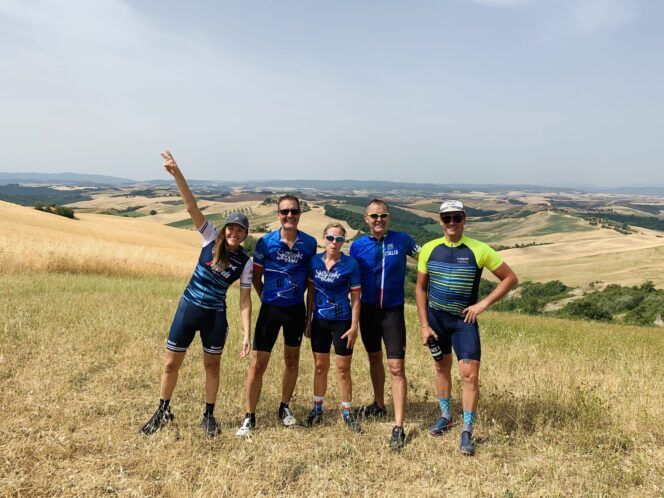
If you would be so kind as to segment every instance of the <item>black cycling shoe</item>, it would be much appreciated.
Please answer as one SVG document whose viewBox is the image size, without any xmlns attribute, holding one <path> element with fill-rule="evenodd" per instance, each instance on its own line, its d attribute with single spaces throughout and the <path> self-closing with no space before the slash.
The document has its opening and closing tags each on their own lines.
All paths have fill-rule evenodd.
<svg viewBox="0 0 664 498">
<path fill-rule="evenodd" d="M 220 431 L 219 427 L 214 416 L 210 414 L 211 415 L 204 415 L 201 421 L 200 426 L 209 437 L 214 437 L 218 435 Z"/>
<path fill-rule="evenodd" d="M 361 428 L 359 423 L 352 412 L 347 413 L 349 414 L 342 414 L 342 419 L 343 417 L 344 422 L 350 429 L 352 431 L 356 433 L 360 433 L 361 432 Z"/>
<path fill-rule="evenodd" d="M 475 444 L 474 439 L 472 433 L 467 431 L 463 431 L 461 435 L 461 440 L 460 447 L 461 453 L 467 456 L 473 456 L 475 453 Z"/>
<path fill-rule="evenodd" d="M 393 450 L 398 450 L 402 449 L 405 445 L 406 441 L 406 434 L 403 427 L 394 426 L 392 431 L 392 435 L 389 443 L 389 447 Z"/>
<path fill-rule="evenodd" d="M 380 407 L 375 401 L 370 405 L 365 405 L 361 407 L 358 413 L 362 418 L 367 418 L 371 417 L 376 419 L 385 417 L 387 415 L 387 411 L 385 407 Z"/>
<path fill-rule="evenodd" d="M 313 427 L 322 424 L 323 420 L 323 416 L 322 412 L 318 412 L 313 408 L 308 415 L 304 423 L 305 427 Z"/>
<path fill-rule="evenodd" d="M 174 420 L 174 416 L 169 407 L 163 408 L 159 407 L 155 412 L 150 419 L 139 431 L 146 435 L 151 435 L 158 431 L 168 424 Z"/>
</svg>

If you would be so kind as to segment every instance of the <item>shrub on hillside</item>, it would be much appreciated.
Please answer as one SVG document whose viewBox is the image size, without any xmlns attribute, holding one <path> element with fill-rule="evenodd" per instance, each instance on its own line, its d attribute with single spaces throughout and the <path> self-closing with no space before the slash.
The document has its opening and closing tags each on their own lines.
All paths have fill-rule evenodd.
<svg viewBox="0 0 664 498">
<path fill-rule="evenodd" d="M 597 304 L 588 300 L 577 300 L 569 303 L 562 309 L 561 314 L 568 317 L 599 321 L 608 322 L 614 321 L 611 313 Z"/>
<path fill-rule="evenodd" d="M 243 246 L 245 250 L 249 256 L 252 256 L 258 241 L 256 238 L 249 235 L 245 240 L 243 244 Z"/>
<path fill-rule="evenodd" d="M 527 281 L 519 286 L 520 292 L 519 297 L 510 297 L 499 302 L 493 308 L 499 311 L 517 311 L 528 314 L 541 314 L 548 303 L 562 299 L 568 296 L 570 288 L 558 280 L 543 283 Z"/>
<path fill-rule="evenodd" d="M 61 206 L 54 204 L 46 205 L 39 202 L 33 207 L 37 210 L 54 214 L 72 219 L 75 219 L 74 209 L 65 206 Z"/>
</svg>

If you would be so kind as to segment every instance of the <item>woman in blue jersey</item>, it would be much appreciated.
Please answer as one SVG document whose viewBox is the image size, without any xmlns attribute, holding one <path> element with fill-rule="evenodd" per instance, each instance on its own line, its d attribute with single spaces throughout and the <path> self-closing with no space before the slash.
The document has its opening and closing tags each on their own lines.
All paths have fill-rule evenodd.
<svg viewBox="0 0 664 498">
<path fill-rule="evenodd" d="M 343 420 L 352 431 L 360 432 L 360 428 L 351 409 L 352 392 L 351 365 L 353 346 L 357 338 L 360 309 L 360 273 L 358 265 L 354 259 L 341 252 L 346 233 L 343 225 L 331 223 L 323 230 L 327 251 L 315 255 L 311 261 L 309 271 L 309 289 L 307 295 L 307 322 L 304 335 L 310 337 L 315 363 L 313 407 L 305 423 L 309 427 L 322 423 L 323 401 L 327 386 L 327 379 L 330 362 L 330 348 L 333 343 L 336 355 L 336 367 L 340 393 L 342 398 L 341 407 Z"/>
<path fill-rule="evenodd" d="M 213 414 L 219 383 L 220 358 L 226 339 L 228 326 L 226 318 L 226 291 L 233 282 L 240 279 L 240 307 L 242 327 L 244 333 L 241 356 L 246 356 L 250 349 L 251 298 L 252 262 L 241 245 L 248 235 L 248 219 L 242 213 L 231 213 L 226 219 L 220 232 L 206 220 L 173 157 L 170 152 L 161 153 L 166 171 L 174 177 L 185 206 L 196 228 L 202 235 L 202 249 L 193 275 L 181 298 L 167 339 L 164 366 L 161 382 L 159 406 L 151 418 L 140 430 L 145 434 L 152 434 L 174 419 L 170 406 L 170 401 L 186 351 L 193 339 L 196 331 L 200 331 L 205 372 L 205 396 L 206 406 L 201 426 L 208 436 L 215 436 L 219 429 Z"/>
</svg>

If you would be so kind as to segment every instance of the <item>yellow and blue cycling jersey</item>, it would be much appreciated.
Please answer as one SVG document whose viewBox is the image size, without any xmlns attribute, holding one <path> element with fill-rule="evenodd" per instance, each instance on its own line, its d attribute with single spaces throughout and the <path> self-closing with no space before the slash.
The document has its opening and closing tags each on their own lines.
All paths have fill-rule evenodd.
<svg viewBox="0 0 664 498">
<path fill-rule="evenodd" d="M 361 288 L 361 280 L 359 267 L 356 261 L 351 257 L 341 253 L 340 258 L 329 270 L 326 268 L 324 258 L 326 253 L 319 253 L 312 258 L 309 270 L 309 279 L 313 282 L 315 289 L 314 309 L 315 313 L 314 318 L 334 321 L 343 320 L 351 320 L 351 306 L 349 296 L 350 291 L 360 292 Z"/>
<path fill-rule="evenodd" d="M 477 302 L 481 274 L 484 266 L 492 272 L 503 263 L 501 256 L 487 244 L 462 235 L 461 241 L 454 243 L 449 242 L 443 237 L 430 241 L 423 246 L 418 260 L 418 271 L 429 275 L 428 304 L 429 308 L 436 310 L 442 310 L 457 316 L 462 316 L 463 309 Z"/>
<path fill-rule="evenodd" d="M 291 249 L 281 238 L 281 229 L 265 234 L 258 242 L 254 251 L 253 262 L 255 266 L 262 267 L 264 271 L 263 276 L 264 285 L 261 297 L 261 302 L 282 306 L 291 306 L 303 302 L 303 298 L 306 287 L 308 268 L 311 259 L 316 252 L 317 243 L 315 238 L 298 230 L 296 241 Z"/>
</svg>

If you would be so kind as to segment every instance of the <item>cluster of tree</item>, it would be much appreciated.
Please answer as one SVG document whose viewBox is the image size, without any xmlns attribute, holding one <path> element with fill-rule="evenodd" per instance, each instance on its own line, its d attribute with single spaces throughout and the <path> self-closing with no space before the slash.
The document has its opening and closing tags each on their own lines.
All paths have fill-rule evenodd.
<svg viewBox="0 0 664 498">
<path fill-rule="evenodd" d="M 601 216 L 597 214 L 582 214 L 583 217 L 588 218 L 592 221 L 593 219 L 604 223 L 611 222 L 617 223 L 624 227 L 629 225 L 656 230 L 664 231 L 664 220 L 656 217 L 633 215 L 604 211 L 601 212 Z"/>
<path fill-rule="evenodd" d="M 619 316 L 622 323 L 649 326 L 664 321 L 664 290 L 657 290 L 652 282 L 647 281 L 642 284 L 630 287 L 614 284 L 607 286 L 604 290 L 590 293 L 583 297 L 569 302 L 563 308 L 551 314 L 559 317 L 612 322 Z M 542 314 L 547 304 L 569 297 L 571 288 L 556 280 L 545 283 L 527 282 L 520 284 L 517 292 L 496 304 L 492 309 L 498 311 L 517 312 L 535 315 Z M 480 299 L 489 294 L 498 285 L 482 278 L 480 285 Z"/>
<path fill-rule="evenodd" d="M 542 245 L 547 245 L 552 244 L 547 242 L 530 242 L 526 243 L 517 243 L 511 246 L 507 245 L 491 245 L 492 248 L 497 251 L 501 251 L 514 248 L 523 248 Z"/>
<path fill-rule="evenodd" d="M 58 190 L 48 187 L 26 187 L 15 184 L 9 184 L 7 185 L 0 185 L 0 199 L 9 202 L 25 206 L 33 206 L 37 203 L 40 203 L 49 205 L 53 204 L 60 205 L 92 199 L 89 195 L 81 193 L 81 190 Z"/>
<path fill-rule="evenodd" d="M 243 244 L 244 249 L 251 258 L 252 256 L 258 241 L 258 239 L 249 235 L 245 240 Z"/>
<path fill-rule="evenodd" d="M 222 217 L 225 218 L 231 213 L 235 212 L 239 212 L 244 214 L 248 216 L 253 214 L 253 208 L 249 206 L 250 207 L 237 208 L 224 211 L 221 214 Z"/>
<path fill-rule="evenodd" d="M 136 205 L 138 206 L 130 206 L 123 208 L 112 208 L 103 210 L 98 213 L 100 214 L 111 215 L 115 216 L 136 217 L 140 217 L 145 216 L 145 213 L 137 211 L 145 206 Z M 157 214 L 156 210 L 152 210 L 149 214 L 153 215 Z"/>
<path fill-rule="evenodd" d="M 658 290 L 650 280 L 639 285 L 631 286 L 622 286 L 615 284 L 609 285 L 603 290 L 589 294 L 578 300 L 569 303 L 559 312 L 563 316 L 590 319 L 610 322 L 615 320 L 617 316 L 621 316 L 621 322 L 636 325 L 652 325 L 664 319 L 664 290 Z"/>
<path fill-rule="evenodd" d="M 48 205 L 38 202 L 33 206 L 37 210 L 54 214 L 72 219 L 76 219 L 75 218 L 74 210 L 68 207 L 54 204 L 48 204 Z"/>
<path fill-rule="evenodd" d="M 519 285 L 518 290 L 514 295 L 503 300 L 493 306 L 493 310 L 502 311 L 517 312 L 536 315 L 542 314 L 547 304 L 569 297 L 571 288 L 557 280 L 544 283 L 534 282 L 527 281 Z M 486 295 L 494 289 L 497 284 L 491 281 L 483 280 L 480 289 L 480 297 Z"/>
</svg>

